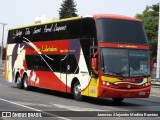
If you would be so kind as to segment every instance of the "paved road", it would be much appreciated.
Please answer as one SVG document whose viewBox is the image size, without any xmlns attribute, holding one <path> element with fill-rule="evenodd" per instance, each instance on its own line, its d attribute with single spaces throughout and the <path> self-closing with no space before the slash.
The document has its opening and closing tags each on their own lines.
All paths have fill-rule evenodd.
<svg viewBox="0 0 160 120">
<path fill-rule="evenodd" d="M 99 99 L 87 98 L 83 101 L 81 102 L 73 100 L 72 96 L 67 94 L 67 95 L 62 93 L 48 90 L 40 89 L 29 91 L 17 89 L 16 85 L 4 81 L 3 76 L 0 76 L 0 111 L 18 111 L 20 114 L 18 115 L 28 115 L 28 113 L 21 114 L 21 113 L 25 111 L 36 112 L 37 116 L 40 115 L 38 112 L 42 112 L 42 115 L 51 116 L 46 118 L 41 118 L 42 119 L 47 120 L 45 119 L 66 120 L 75 120 L 75 119 L 79 120 L 83 119 L 84 120 L 94 120 L 92 119 L 99 120 L 107 120 L 105 119 L 113 120 L 111 119 L 125 120 L 132 119 L 130 120 L 141 119 L 148 120 L 153 119 L 157 120 L 160 119 L 160 118 L 156 117 L 125 117 L 70 117 L 59 117 L 60 115 L 59 114 L 77 115 L 81 116 L 82 113 L 77 112 L 79 113 L 73 111 L 79 111 L 84 113 L 83 114 L 83 115 L 87 115 L 85 114 L 96 116 L 99 112 L 99 114 L 104 113 L 108 113 L 112 112 L 112 116 L 114 112 L 115 113 L 119 113 L 119 111 L 124 112 L 122 111 L 126 112 L 130 111 L 130 113 L 133 111 L 152 111 L 152 113 L 156 114 L 160 109 L 160 87 L 156 86 L 152 87 L 151 95 L 149 98 L 145 99 L 125 99 L 123 103 L 119 104 L 117 104 L 113 103 L 111 99 Z M 1 119 L 6 120 L 10 120 L 14 119 L 17 120 L 17 119 L 21 120 L 22 118 L 6 118 L 4 117 Z M 23 119 L 28 120 L 33 119 L 33 118 L 23 118 Z M 95 113 L 92 111 L 100 111 Z M 16 113 L 12 116 L 16 117 Z M 40 118 L 34 118 L 35 119 L 39 120 Z M 59 112 L 57 114 L 57 111 L 61 111 Z M 140 114 L 139 112 L 136 114 Z"/>
</svg>

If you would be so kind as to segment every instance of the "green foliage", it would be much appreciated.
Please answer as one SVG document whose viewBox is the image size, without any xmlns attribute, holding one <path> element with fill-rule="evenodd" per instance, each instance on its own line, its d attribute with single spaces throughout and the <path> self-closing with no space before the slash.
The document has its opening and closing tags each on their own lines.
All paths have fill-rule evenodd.
<svg viewBox="0 0 160 120">
<path fill-rule="evenodd" d="M 157 51 L 158 34 L 158 30 L 159 14 L 159 4 L 157 4 L 150 6 L 146 6 L 146 8 L 143 12 L 142 14 L 138 14 L 134 17 L 141 19 L 143 23 L 146 33 L 149 43 L 151 54 L 152 58 L 153 56 L 154 61 L 156 61 Z"/>
<path fill-rule="evenodd" d="M 59 17 L 60 19 L 65 18 L 75 17 L 78 16 L 76 13 L 77 12 L 76 5 L 74 1 L 75 0 L 64 0 L 62 4 L 61 3 L 61 7 L 59 11 Z"/>
</svg>

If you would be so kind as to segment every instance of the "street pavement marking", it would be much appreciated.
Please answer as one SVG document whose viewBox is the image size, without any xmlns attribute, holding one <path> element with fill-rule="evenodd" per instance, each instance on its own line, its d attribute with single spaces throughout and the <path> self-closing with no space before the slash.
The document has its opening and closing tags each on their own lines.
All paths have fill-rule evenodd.
<svg viewBox="0 0 160 120">
<path fill-rule="evenodd" d="M 154 94 L 150 95 L 151 96 L 156 97 L 160 97 L 159 95 L 154 95 L 156 94 L 152 95 Z"/>
<path fill-rule="evenodd" d="M 54 114 L 51 114 L 47 112 L 43 112 L 42 110 L 37 109 L 27 106 L 14 102 L 1 98 L 0 99 L 0 100 L 6 102 L 19 106 L 30 109 L 31 110 L 44 113 L 44 114 L 51 115 L 51 116 L 60 118 L 66 120 L 70 120 L 70 119 L 63 117 L 58 116 Z"/>
<path fill-rule="evenodd" d="M 9 88 L 11 87 L 6 85 L 0 84 L 0 86 L 6 87 L 10 87 Z"/>
<path fill-rule="evenodd" d="M 42 111 L 38 109 L 37 109 L 27 106 L 14 102 L 1 98 L 0 99 L 2 101 L 3 101 L 16 105 L 26 108 L 30 109 L 34 111 Z"/>
<path fill-rule="evenodd" d="M 67 109 L 73 111 L 110 111 L 108 110 L 104 110 L 91 108 L 86 108 L 74 106 L 70 106 L 59 104 L 51 104 L 59 108 Z"/>
<path fill-rule="evenodd" d="M 18 102 L 15 101 L 16 103 L 29 106 L 33 106 L 46 107 L 52 107 L 50 105 L 42 104 L 35 103 L 25 102 L 20 102 L 16 101 Z"/>
</svg>

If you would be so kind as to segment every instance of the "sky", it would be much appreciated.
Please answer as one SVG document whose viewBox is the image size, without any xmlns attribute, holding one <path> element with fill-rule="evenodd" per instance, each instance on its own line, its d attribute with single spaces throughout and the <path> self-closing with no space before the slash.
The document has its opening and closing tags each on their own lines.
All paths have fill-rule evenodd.
<svg viewBox="0 0 160 120">
<path fill-rule="evenodd" d="M 36 16 L 46 15 L 47 16 L 57 18 L 59 17 L 58 12 L 59 9 L 63 0 L 0 0 L 1 5 L 0 8 L 0 23 L 5 23 L 8 24 L 5 26 L 4 39 L 4 47 L 7 39 L 7 29 L 12 28 L 18 26 L 30 24 L 34 24 Z M 155 4 L 160 3 L 160 0 L 75 0 L 77 7 L 76 7 L 78 11 L 77 13 L 79 16 L 96 14 L 99 13 L 114 14 L 118 14 L 133 17 L 138 13 L 142 13 L 145 9 L 145 8 L 148 4 L 149 6 Z M 1 47 L 2 35 L 2 25 L 0 24 L 0 45 Z"/>
</svg>

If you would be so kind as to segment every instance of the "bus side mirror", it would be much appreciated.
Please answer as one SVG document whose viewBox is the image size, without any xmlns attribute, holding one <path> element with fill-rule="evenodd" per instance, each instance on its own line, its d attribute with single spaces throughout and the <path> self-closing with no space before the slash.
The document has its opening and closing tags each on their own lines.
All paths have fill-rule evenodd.
<svg viewBox="0 0 160 120">
<path fill-rule="evenodd" d="M 96 63 L 97 65 L 97 59 L 96 58 L 92 58 L 92 68 L 96 68 L 95 69 L 97 68 Z"/>
<path fill-rule="evenodd" d="M 92 58 L 92 63 L 91 63 L 93 71 L 97 76 L 98 74 L 97 67 L 98 69 L 97 62 L 97 58 Z"/>
</svg>

